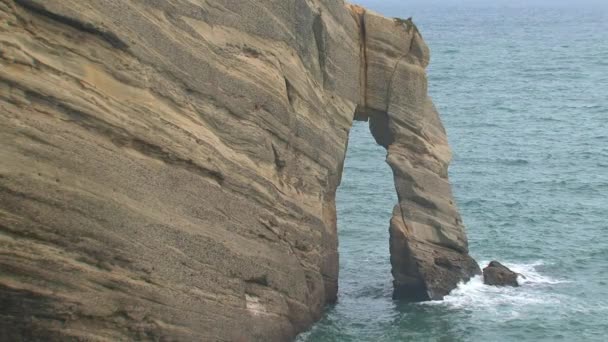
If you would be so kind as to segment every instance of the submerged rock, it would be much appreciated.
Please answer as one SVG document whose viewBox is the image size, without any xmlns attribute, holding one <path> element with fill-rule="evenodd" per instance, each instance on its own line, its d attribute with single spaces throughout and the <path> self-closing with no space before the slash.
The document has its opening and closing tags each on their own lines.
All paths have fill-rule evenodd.
<svg viewBox="0 0 608 342">
<path fill-rule="evenodd" d="M 484 283 L 488 285 L 501 286 L 509 286 L 518 287 L 519 285 L 517 281 L 519 274 L 511 270 L 497 261 L 491 261 L 487 267 L 483 269 L 483 273 Z"/>
</svg>

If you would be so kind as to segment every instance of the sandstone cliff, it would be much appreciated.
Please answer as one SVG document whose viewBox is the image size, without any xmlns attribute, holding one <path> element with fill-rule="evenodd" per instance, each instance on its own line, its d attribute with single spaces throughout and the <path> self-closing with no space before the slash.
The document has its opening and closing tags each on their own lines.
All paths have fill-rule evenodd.
<svg viewBox="0 0 608 342">
<path fill-rule="evenodd" d="M 450 153 L 443 127 L 427 93 L 425 69 L 429 60 L 429 51 L 412 22 L 385 18 L 337 0 L 0 0 L 0 335 L 9 340 L 79 340 L 280 341 L 290 339 L 321 317 L 324 304 L 336 301 L 338 268 L 335 198 L 353 118 L 367 120 L 377 141 L 387 148 L 399 199 L 390 227 L 395 297 L 416 299 L 441 298 L 460 281 L 480 271 L 468 254 L 467 239 L 451 194 L 447 173 Z"/>
</svg>

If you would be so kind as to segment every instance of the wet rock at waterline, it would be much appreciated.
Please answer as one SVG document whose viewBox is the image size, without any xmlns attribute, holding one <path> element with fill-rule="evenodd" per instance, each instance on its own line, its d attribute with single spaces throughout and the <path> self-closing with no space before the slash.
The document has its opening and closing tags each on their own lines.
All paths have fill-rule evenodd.
<svg viewBox="0 0 608 342">
<path fill-rule="evenodd" d="M 428 49 L 413 22 L 387 18 L 337 0 L 228 1 L 4 0 L 0 2 L 0 212 L 0 301 L 10 306 L 0 323 L 0 334 L 10 340 L 142 340 L 218 340 L 287 341 L 322 317 L 324 305 L 337 299 L 338 265 L 335 193 L 340 183 L 349 130 L 357 107 L 360 118 L 368 118 L 374 135 L 387 150 L 399 198 L 391 223 L 391 258 L 397 298 L 438 299 L 479 270 L 469 256 L 464 227 L 453 201 L 447 171 L 451 155 L 443 127 L 427 91 Z"/>
<path fill-rule="evenodd" d="M 520 274 L 513 271 L 508 268 L 497 261 L 491 261 L 487 267 L 483 269 L 483 277 L 485 285 L 504 286 L 509 286 L 518 287 L 519 285 L 517 279 Z"/>
</svg>

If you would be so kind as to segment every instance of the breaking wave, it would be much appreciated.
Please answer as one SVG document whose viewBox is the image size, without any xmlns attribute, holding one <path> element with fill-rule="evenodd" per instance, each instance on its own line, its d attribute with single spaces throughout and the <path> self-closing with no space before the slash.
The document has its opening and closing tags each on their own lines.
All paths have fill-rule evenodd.
<svg viewBox="0 0 608 342">
<path fill-rule="evenodd" d="M 542 306 L 560 304 L 560 298 L 552 293 L 551 288 L 558 284 L 568 282 L 567 280 L 557 279 L 545 275 L 538 271 L 543 262 L 539 261 L 528 264 L 504 263 L 510 269 L 523 275 L 518 278 L 519 288 L 490 286 L 484 284 L 481 276 L 477 276 L 466 283 L 462 283 L 441 301 L 424 302 L 423 305 L 438 305 L 447 306 L 456 309 L 478 310 L 483 311 L 493 311 L 517 308 L 524 309 L 529 306 L 542 305 Z M 517 310 L 511 310 L 512 315 L 517 315 Z M 479 263 L 485 266 L 487 262 Z"/>
</svg>

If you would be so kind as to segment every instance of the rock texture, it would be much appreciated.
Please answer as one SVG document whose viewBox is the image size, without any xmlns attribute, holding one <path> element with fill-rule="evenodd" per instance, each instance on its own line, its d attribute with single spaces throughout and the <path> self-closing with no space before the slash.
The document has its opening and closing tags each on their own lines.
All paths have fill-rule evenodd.
<svg viewBox="0 0 608 342">
<path fill-rule="evenodd" d="M 365 47 L 363 66 L 365 73 L 363 80 L 364 97 L 360 100 L 356 119 L 369 119 L 371 132 L 379 143 L 388 149 L 387 161 L 393 171 L 399 202 L 394 209 L 390 227 L 390 243 L 392 270 L 394 281 L 394 297 L 415 300 L 441 299 L 461 281 L 480 273 L 479 266 L 468 254 L 468 244 L 461 218 L 454 203 L 448 178 L 448 165 L 452 157 L 445 131 L 435 107 L 427 94 L 427 80 L 425 71 L 430 59 L 429 50 L 417 29 L 410 20 L 389 20 L 373 13 L 361 12 L 359 23 L 365 28 L 362 40 Z"/>
<path fill-rule="evenodd" d="M 429 59 L 428 49 L 412 22 L 385 18 L 338 0 L 126 0 L 0 0 L 0 336 L 7 340 L 62 340 L 287 341 L 321 317 L 324 304 L 336 301 L 338 268 L 335 198 L 353 118 L 368 120 L 374 137 L 387 148 L 399 198 L 391 224 L 391 250 L 396 296 L 417 299 L 441 298 L 460 281 L 479 271 L 468 253 L 463 226 L 452 199 L 447 174 L 450 153 L 443 128 L 426 90 L 425 68 Z"/>
<path fill-rule="evenodd" d="M 484 283 L 488 285 L 499 286 L 509 286 L 518 287 L 519 284 L 517 280 L 519 274 L 511 270 L 497 261 L 491 261 L 486 268 L 483 269 L 483 275 Z"/>
</svg>

